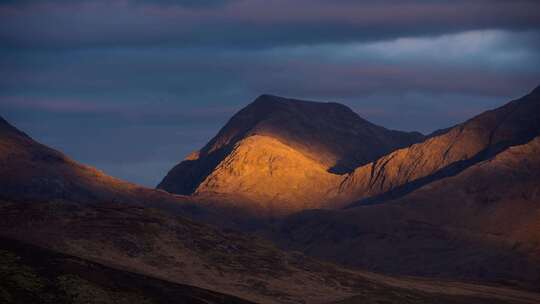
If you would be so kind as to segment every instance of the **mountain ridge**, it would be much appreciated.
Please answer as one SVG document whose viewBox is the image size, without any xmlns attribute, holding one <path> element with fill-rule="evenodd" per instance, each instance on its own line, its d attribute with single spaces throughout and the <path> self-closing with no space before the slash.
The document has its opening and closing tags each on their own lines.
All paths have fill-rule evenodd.
<svg viewBox="0 0 540 304">
<path fill-rule="evenodd" d="M 445 177 L 454 175 L 474 164 L 497 154 L 510 146 L 523 144 L 540 134 L 540 86 L 523 97 L 511 101 L 500 107 L 482 113 L 436 136 L 430 137 L 424 141 L 407 148 L 397 150 L 369 164 L 358 168 L 348 176 L 341 186 L 340 191 L 346 193 L 352 201 L 370 198 L 367 202 L 382 201 L 400 196 L 410 192 L 421 186 Z"/>
<path fill-rule="evenodd" d="M 370 149 L 372 145 L 350 139 L 369 138 L 378 141 L 382 136 L 368 137 L 381 128 L 362 119 L 347 107 L 333 103 L 316 103 L 280 98 L 276 101 L 274 96 L 264 95 L 237 113 L 203 149 L 172 169 L 158 187 L 173 192 L 188 182 L 195 197 L 202 198 L 202 202 L 215 206 L 231 207 L 264 217 L 279 217 L 307 209 L 327 208 L 334 209 L 356 204 L 380 202 L 404 195 L 426 184 L 455 174 L 514 145 L 523 144 L 540 133 L 540 90 L 536 88 L 528 94 L 497 108 L 478 115 L 465 122 L 422 138 L 423 141 L 395 147 L 385 154 L 368 163 L 356 162 L 357 166 L 349 172 L 333 172 L 332 167 L 339 163 L 337 155 L 342 156 L 360 146 L 364 149 Z M 335 150 L 340 143 L 351 144 L 351 149 Z M 274 144 L 269 144 L 267 138 L 274 138 Z M 356 120 L 340 119 L 344 117 L 355 117 Z M 334 155 L 331 162 L 325 155 Z M 257 138 L 261 143 L 253 143 Z M 287 152 L 289 147 L 295 152 Z M 317 158 L 313 154 L 323 155 Z M 327 170 L 320 170 L 320 165 Z"/>
</svg>

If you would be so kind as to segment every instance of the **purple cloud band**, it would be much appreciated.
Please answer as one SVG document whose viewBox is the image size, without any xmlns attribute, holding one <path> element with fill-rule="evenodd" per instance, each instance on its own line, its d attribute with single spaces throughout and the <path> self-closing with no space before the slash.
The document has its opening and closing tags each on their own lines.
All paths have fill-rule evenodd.
<svg viewBox="0 0 540 304">
<path fill-rule="evenodd" d="M 0 5 L 0 40 L 4 47 L 25 47 L 44 48 L 99 46 L 156 46 L 160 45 L 191 46 L 214 45 L 252 47 L 379 40 L 407 36 L 420 36 L 483 29 L 536 30 L 540 27 L 540 2 L 523 0 L 507 1 L 468 0 L 430 2 L 421 0 L 411 1 L 354 1 L 340 0 L 336 1 L 308 0 L 289 1 L 281 0 L 219 1 L 217 6 L 215 0 L 199 6 L 188 5 L 193 1 L 175 3 L 171 1 L 57 1 L 7 1 Z"/>
</svg>

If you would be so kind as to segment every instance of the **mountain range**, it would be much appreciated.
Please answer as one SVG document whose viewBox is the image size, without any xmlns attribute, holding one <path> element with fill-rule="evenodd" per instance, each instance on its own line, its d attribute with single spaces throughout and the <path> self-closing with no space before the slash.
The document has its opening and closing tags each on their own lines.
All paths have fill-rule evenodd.
<svg viewBox="0 0 540 304">
<path fill-rule="evenodd" d="M 357 201 L 378 201 L 401 195 L 438 179 L 453 175 L 476 163 L 487 159 L 513 145 L 524 144 L 539 134 L 540 126 L 540 90 L 536 89 L 525 97 L 511 102 L 499 108 L 481 114 L 463 123 L 434 135 L 425 137 L 418 133 L 408 133 L 388 130 L 365 121 L 345 106 L 333 103 L 318 103 L 286 99 L 264 94 L 235 115 L 203 149 L 193 153 L 169 172 L 158 187 L 172 193 L 189 194 L 207 201 L 214 206 L 233 208 L 263 217 L 278 217 L 309 209 L 339 209 L 348 206 Z"/>
<path fill-rule="evenodd" d="M 203 303 L 250 302 L 263 303 L 495 303 L 536 303 L 540 298 L 540 87 L 531 93 L 455 126 L 424 137 L 421 133 L 389 130 L 366 121 L 347 107 L 336 103 L 321 103 L 263 95 L 233 116 L 210 142 L 172 168 L 155 190 L 113 178 L 96 169 L 76 162 L 58 151 L 42 145 L 0 117 L 0 228 L 3 280 L 0 284 L 0 299 L 8 303 L 24 303 L 16 299 L 22 294 L 37 303 L 75 302 L 97 297 L 108 303 L 123 298 L 163 304 L 169 295 Z M 247 229 L 244 222 L 256 223 Z M 82 287 L 73 294 L 73 285 Z M 24 279 L 12 274 L 23 273 Z"/>
</svg>

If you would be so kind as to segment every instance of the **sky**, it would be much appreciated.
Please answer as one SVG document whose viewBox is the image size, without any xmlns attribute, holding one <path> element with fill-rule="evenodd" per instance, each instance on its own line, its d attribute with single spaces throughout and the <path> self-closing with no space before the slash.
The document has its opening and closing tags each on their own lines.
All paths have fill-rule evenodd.
<svg viewBox="0 0 540 304">
<path fill-rule="evenodd" d="M 440 0 L 368 1 L 356 0 L 118 0 L 0 0 L 0 115 L 38 141 L 62 151 L 76 160 L 96 167 L 111 175 L 151 187 L 157 185 L 171 167 L 192 151 L 202 147 L 234 113 L 263 93 L 302 99 L 339 102 L 347 105 L 364 118 L 388 128 L 427 133 L 459 123 L 481 112 L 526 94 L 540 84 L 540 0 Z"/>
</svg>

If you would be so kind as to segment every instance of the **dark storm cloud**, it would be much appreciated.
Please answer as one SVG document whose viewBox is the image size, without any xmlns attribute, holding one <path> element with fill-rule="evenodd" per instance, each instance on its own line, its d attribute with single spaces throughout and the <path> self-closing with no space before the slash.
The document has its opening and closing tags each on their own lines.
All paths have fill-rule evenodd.
<svg viewBox="0 0 540 304">
<path fill-rule="evenodd" d="M 406 36 L 433 35 L 469 30 L 490 29 L 524 30 L 537 28 L 540 24 L 540 2 L 527 0 L 503 1 L 471 0 L 467 1 L 331 1 L 311 0 L 287 1 L 283 0 L 205 1 L 137 1 L 29 1 L 4 3 L 0 8 L 0 39 L 5 47 L 27 47 L 42 48 L 124 46 L 154 46 L 158 45 L 179 46 L 220 45 L 224 46 L 255 47 L 380 40 Z M 192 3 L 196 3 L 206 9 L 193 9 Z"/>
<path fill-rule="evenodd" d="M 117 102 L 115 106 L 121 110 L 125 104 L 135 105 L 140 103 L 159 102 L 165 106 L 189 101 L 215 105 L 228 97 L 254 96 L 265 92 L 293 96 L 314 96 L 322 99 L 355 97 L 360 98 L 379 92 L 399 92 L 414 91 L 471 94 L 490 96 L 510 96 L 535 85 L 539 77 L 540 53 L 523 42 L 540 38 L 536 33 L 517 35 L 499 31 L 471 32 L 435 38 L 410 38 L 393 41 L 367 44 L 363 43 L 252 50 L 201 48 L 96 49 L 56 52 L 4 51 L 0 60 L 0 88 L 3 96 L 16 96 L 30 87 L 34 96 L 46 96 L 48 100 L 62 99 L 66 105 L 94 107 Z M 81 101 L 81 97 L 96 101 Z M 244 103 L 245 99 L 234 101 Z"/>
<path fill-rule="evenodd" d="M 540 83 L 540 1 L 516 1 L 458 0 L 454 1 L 266 0 L 153 1 L 149 0 L 38 0 L 0 1 L 0 114 L 40 141 L 64 151 L 76 159 L 102 169 L 110 174 L 150 186 L 157 184 L 167 170 L 193 150 L 200 148 L 234 113 L 260 94 L 267 93 L 292 97 L 345 103 L 366 118 L 387 127 L 427 132 L 449 126 L 525 93 Z"/>
</svg>

